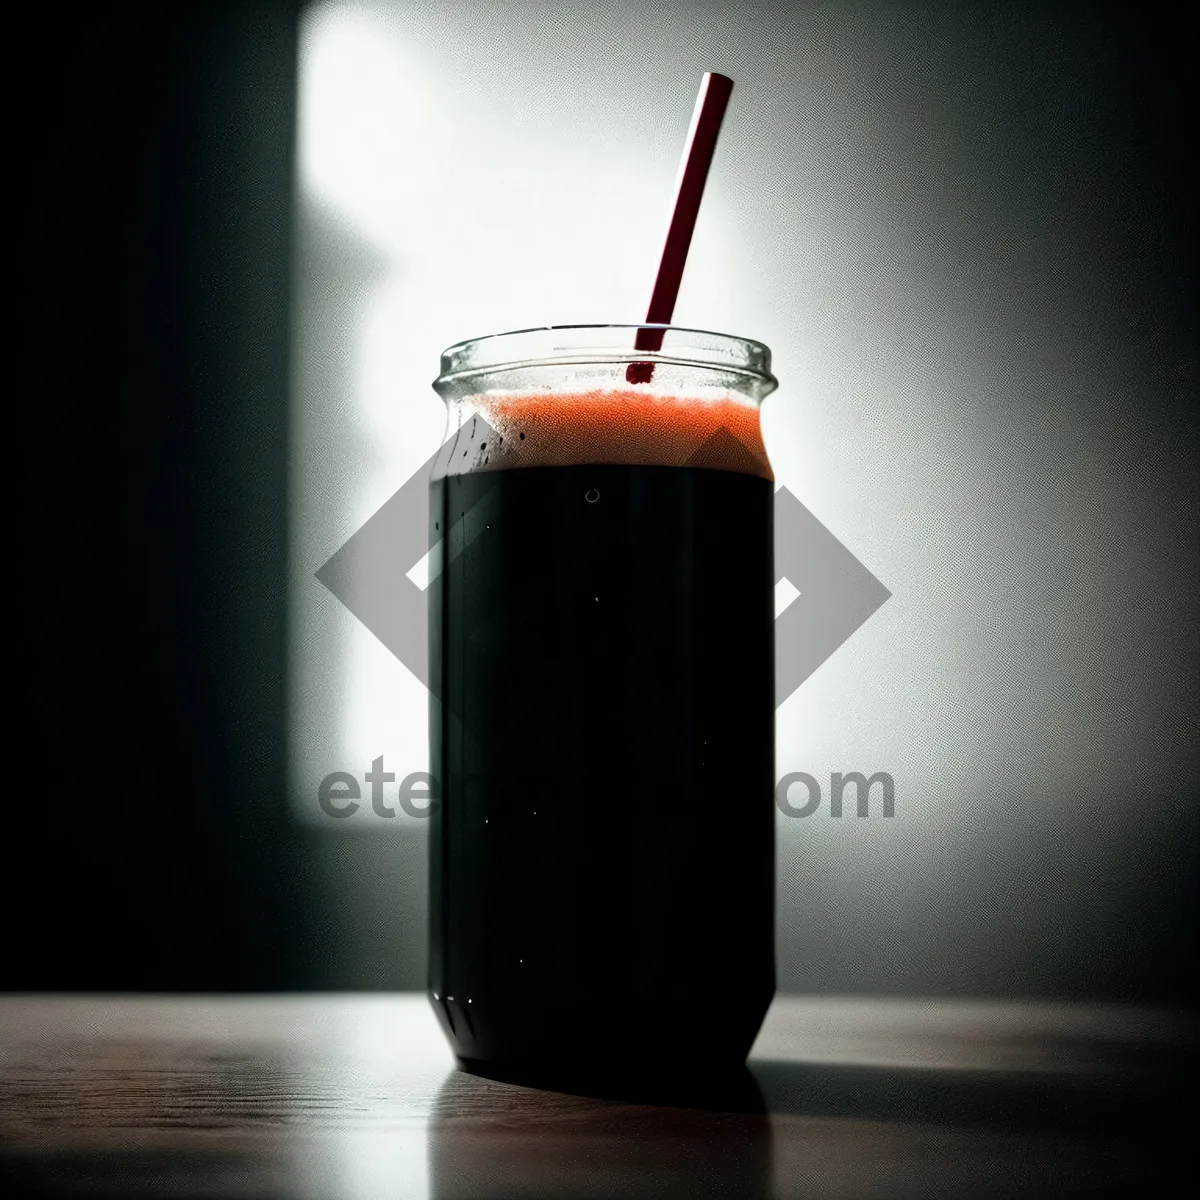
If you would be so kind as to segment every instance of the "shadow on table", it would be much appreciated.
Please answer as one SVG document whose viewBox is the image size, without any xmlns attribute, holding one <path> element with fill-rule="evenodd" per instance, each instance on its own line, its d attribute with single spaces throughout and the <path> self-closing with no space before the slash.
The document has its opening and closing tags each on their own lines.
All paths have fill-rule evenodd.
<svg viewBox="0 0 1200 1200">
<path fill-rule="evenodd" d="M 578 1082 L 552 1089 L 456 1071 L 448 1077 L 435 1102 L 430 1131 L 430 1179 L 436 1200 L 553 1197 L 558 1200 L 629 1195 L 770 1197 L 877 1194 L 904 1195 L 1040 1196 L 1113 1195 L 1169 1186 L 1181 1179 L 1182 1164 L 1171 1134 L 1187 1111 L 1183 1081 L 1160 1070 L 1120 1073 L 967 1071 L 756 1061 L 736 1078 L 704 1083 L 628 1087 Z"/>
<path fill-rule="evenodd" d="M 753 1063 L 753 1071 L 768 1111 L 779 1116 L 835 1118 L 874 1122 L 932 1124 L 955 1128 L 1056 1135 L 1079 1133 L 1132 1135 L 1150 1139 L 1165 1138 L 1190 1106 L 1184 1075 L 1159 1070 L 1128 1072 L 1029 1072 L 812 1064 L 767 1060 Z"/>
</svg>

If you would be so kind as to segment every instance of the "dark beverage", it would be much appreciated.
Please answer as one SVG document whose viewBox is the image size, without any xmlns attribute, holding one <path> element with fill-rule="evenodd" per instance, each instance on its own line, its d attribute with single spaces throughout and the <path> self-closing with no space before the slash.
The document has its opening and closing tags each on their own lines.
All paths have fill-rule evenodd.
<svg viewBox="0 0 1200 1200">
<path fill-rule="evenodd" d="M 522 434 L 526 426 L 559 447 L 593 423 L 576 453 L 612 458 L 594 397 L 555 409 L 534 402 L 522 415 L 490 413 L 519 453 L 506 458 L 498 442 L 470 446 L 473 473 L 443 475 L 432 482 L 433 537 L 443 539 L 441 573 L 431 586 L 432 768 L 443 789 L 431 826 L 430 994 L 456 1053 L 466 1060 L 550 1072 L 734 1066 L 745 1060 L 774 990 L 774 756 L 772 483 L 757 431 L 757 406 L 747 406 L 747 432 L 726 419 L 696 447 L 681 432 L 698 410 L 676 401 L 674 443 L 687 449 L 686 465 L 612 462 L 551 465 Z M 715 421 L 711 404 L 698 420 Z"/>
</svg>

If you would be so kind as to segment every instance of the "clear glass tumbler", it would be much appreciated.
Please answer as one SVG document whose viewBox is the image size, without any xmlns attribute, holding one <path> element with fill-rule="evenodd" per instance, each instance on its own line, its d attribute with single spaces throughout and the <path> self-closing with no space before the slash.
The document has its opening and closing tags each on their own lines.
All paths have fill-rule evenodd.
<svg viewBox="0 0 1200 1200">
<path fill-rule="evenodd" d="M 662 346 L 653 354 L 633 349 L 638 325 L 530 329 L 466 342 L 446 350 L 435 388 L 448 405 L 448 439 L 431 478 L 431 541 L 436 577 L 430 587 L 432 770 L 442 790 L 431 814 L 429 996 L 456 1054 L 472 1066 L 545 1075 L 732 1069 L 744 1062 L 774 991 L 774 833 L 773 480 L 759 426 L 759 402 L 776 387 L 765 345 L 725 335 L 661 326 Z"/>
</svg>

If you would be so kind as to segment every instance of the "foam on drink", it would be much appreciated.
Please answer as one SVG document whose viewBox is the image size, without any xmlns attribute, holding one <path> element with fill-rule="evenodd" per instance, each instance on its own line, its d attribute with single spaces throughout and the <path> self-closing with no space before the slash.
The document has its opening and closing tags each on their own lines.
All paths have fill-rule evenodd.
<svg viewBox="0 0 1200 1200">
<path fill-rule="evenodd" d="M 695 389 L 687 395 L 645 388 L 607 388 L 573 392 L 492 392 L 467 398 L 464 407 L 482 416 L 485 426 L 466 424 L 447 465 L 447 474 L 533 467 L 602 464 L 686 466 L 738 472 L 773 480 L 761 433 L 758 405 L 722 388 Z"/>
</svg>

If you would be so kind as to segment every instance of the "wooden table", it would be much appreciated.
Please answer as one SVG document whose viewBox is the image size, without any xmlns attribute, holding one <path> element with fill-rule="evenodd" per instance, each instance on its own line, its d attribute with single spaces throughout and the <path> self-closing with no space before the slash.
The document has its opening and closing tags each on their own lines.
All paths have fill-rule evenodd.
<svg viewBox="0 0 1200 1200">
<path fill-rule="evenodd" d="M 1190 1107 L 1196 1049 L 1189 1021 L 1177 1012 L 1066 1004 L 779 998 L 767 1019 L 742 1090 L 703 1099 L 574 1095 L 483 1080 L 457 1069 L 423 996 L 268 996 L 264 997 L 12 997 L 0 1000 L 0 1162 L 9 1194 L 151 1197 L 548 1197 L 962 1197 L 1176 1194 L 1185 1167 L 1179 1119 Z"/>
</svg>

